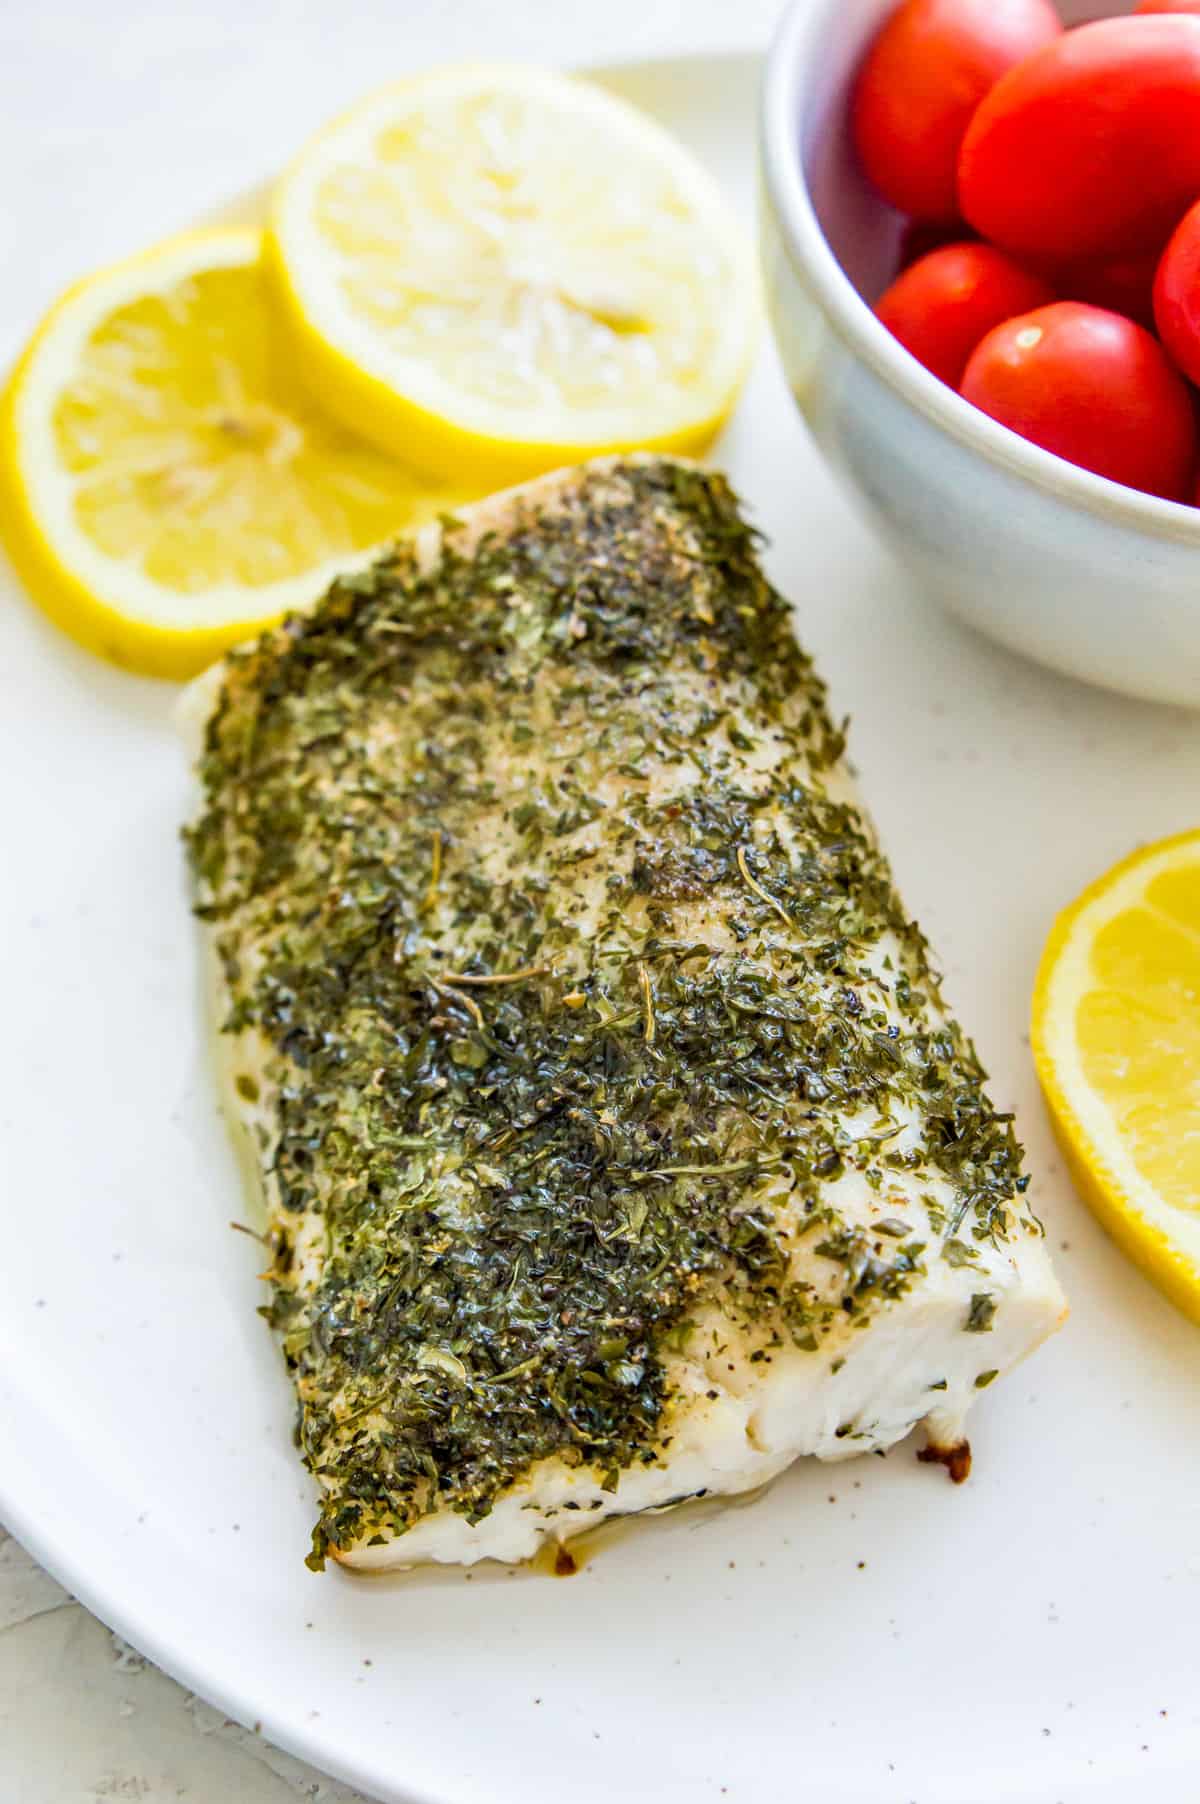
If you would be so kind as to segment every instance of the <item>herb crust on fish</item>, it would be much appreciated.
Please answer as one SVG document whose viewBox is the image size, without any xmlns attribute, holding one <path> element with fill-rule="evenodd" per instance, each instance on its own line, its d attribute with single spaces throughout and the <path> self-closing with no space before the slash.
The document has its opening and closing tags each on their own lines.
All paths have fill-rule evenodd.
<svg viewBox="0 0 1200 1804">
<path fill-rule="evenodd" d="M 206 691 L 201 808 L 187 838 L 216 966 L 232 1108 L 248 1129 L 267 1208 L 274 1326 L 299 1394 L 299 1446 L 322 1491 L 312 1553 L 366 1566 L 527 1555 L 607 1516 L 762 1483 L 803 1451 L 833 1457 L 891 1444 L 924 1419 L 938 1447 L 956 1447 L 972 1396 L 1053 1329 L 1064 1309 L 1033 1217 L 1011 1122 L 990 1105 L 976 1052 L 944 1009 L 924 940 L 903 909 L 843 758 L 844 740 L 725 480 L 674 459 L 603 460 L 491 498 L 336 583 L 318 608 L 229 657 Z"/>
</svg>

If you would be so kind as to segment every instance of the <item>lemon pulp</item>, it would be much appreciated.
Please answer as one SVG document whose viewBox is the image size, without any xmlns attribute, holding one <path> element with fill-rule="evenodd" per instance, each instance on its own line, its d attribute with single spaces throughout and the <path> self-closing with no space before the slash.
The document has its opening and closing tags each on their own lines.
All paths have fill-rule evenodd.
<svg viewBox="0 0 1200 1804">
<path fill-rule="evenodd" d="M 1200 848 L 1196 863 L 1160 873 L 1147 884 L 1143 903 L 1128 907 L 1099 929 L 1091 949 L 1092 986 L 1079 999 L 1076 1023 L 1084 1076 L 1110 1112 L 1139 1174 L 1171 1208 L 1200 1213 Z"/>
<path fill-rule="evenodd" d="M 698 450 L 716 431 L 744 374 L 752 332 L 755 289 L 739 234 L 716 187 L 689 155 L 656 124 L 593 85 L 531 69 L 470 67 L 442 71 L 382 92 L 316 136 L 281 182 L 273 201 L 271 227 L 277 271 L 310 376 L 329 407 L 354 410 L 381 442 L 455 470 L 466 465 L 515 478 L 587 453 L 644 446 Z"/>
<path fill-rule="evenodd" d="M 1138 852 L 1095 885 L 1057 923 L 1044 955 L 1034 1000 L 1033 1044 L 1051 1115 L 1084 1195 L 1121 1244 L 1180 1306 L 1200 1321 L 1200 834 L 1188 834 Z"/>
<path fill-rule="evenodd" d="M 260 262 L 261 234 L 238 231 L 188 235 L 83 283 L 52 311 L 18 367 L 5 399 L 0 488 L 8 491 L 6 539 L 35 596 L 73 636 L 132 668 L 170 675 L 190 675 L 231 643 L 321 594 L 334 574 L 390 537 L 462 496 L 414 474 L 322 414 L 296 376 Z"/>
</svg>

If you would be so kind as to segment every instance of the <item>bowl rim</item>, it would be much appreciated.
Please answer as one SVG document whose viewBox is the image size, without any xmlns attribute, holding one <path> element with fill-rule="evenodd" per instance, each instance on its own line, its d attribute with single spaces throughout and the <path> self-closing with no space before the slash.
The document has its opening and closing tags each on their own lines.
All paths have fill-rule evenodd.
<svg viewBox="0 0 1200 1804">
<path fill-rule="evenodd" d="M 799 150 L 799 134 L 804 116 L 802 84 L 812 65 L 823 55 L 826 36 L 845 0 L 791 0 L 768 51 L 760 105 L 760 145 L 764 183 L 790 263 L 820 304 L 835 331 L 852 353 L 919 414 L 971 451 L 1057 499 L 1074 504 L 1116 526 L 1138 529 L 1156 538 L 1200 546 L 1200 508 L 1149 495 L 1083 469 L 1026 440 L 978 410 L 923 367 L 888 332 L 842 270 L 818 220 Z"/>
</svg>

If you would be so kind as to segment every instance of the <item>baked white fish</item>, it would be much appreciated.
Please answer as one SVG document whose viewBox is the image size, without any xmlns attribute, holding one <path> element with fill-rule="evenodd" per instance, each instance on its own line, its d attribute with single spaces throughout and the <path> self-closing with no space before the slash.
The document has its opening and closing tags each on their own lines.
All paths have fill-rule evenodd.
<svg viewBox="0 0 1200 1804">
<path fill-rule="evenodd" d="M 832 1460 L 892 1445 L 924 1422 L 933 1455 L 965 1473 L 964 1417 L 980 1391 L 1047 1337 L 1065 1315 L 1007 1119 L 993 1112 L 974 1050 L 944 1009 L 922 937 L 898 901 L 813 673 L 723 478 L 668 459 L 598 461 L 490 499 L 336 584 L 318 608 L 232 656 L 206 682 L 201 808 L 188 840 L 215 959 L 231 1113 L 245 1125 L 267 1212 L 275 1325 L 298 1391 L 300 1447 L 322 1494 L 311 1558 L 380 1569 L 423 1561 L 520 1560 L 615 1515 L 760 1486 L 802 1453 Z"/>
</svg>

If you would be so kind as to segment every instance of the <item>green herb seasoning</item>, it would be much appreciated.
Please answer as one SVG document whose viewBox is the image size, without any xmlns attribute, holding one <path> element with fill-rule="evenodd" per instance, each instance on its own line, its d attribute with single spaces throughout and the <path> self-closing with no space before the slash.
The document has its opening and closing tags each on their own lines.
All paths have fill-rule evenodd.
<svg viewBox="0 0 1200 1804">
<path fill-rule="evenodd" d="M 954 1265 L 1025 1223 L 1018 1146 L 987 1100 L 975 1052 L 943 1011 L 920 933 L 908 922 L 842 766 L 843 738 L 724 480 L 665 460 L 639 459 L 579 472 L 537 505 L 514 502 L 489 535 L 449 519 L 437 553 L 406 543 L 228 663 L 202 756 L 203 810 L 189 837 L 202 917 L 212 925 L 246 1099 L 254 1101 L 270 1208 L 273 1300 L 269 1308 L 300 1395 L 299 1444 L 324 1493 L 312 1562 L 447 1507 L 480 1520 L 512 1481 L 549 1456 L 589 1469 L 611 1491 L 631 1464 L 656 1462 L 670 1441 L 670 1358 L 714 1299 L 766 1361 L 784 1343 L 816 1355 L 889 1308 L 924 1267 L 931 1221 Z M 840 1205 L 852 1189 L 878 1209 L 873 1227 Z M 983 1297 L 967 1326 L 991 1326 Z"/>
</svg>

